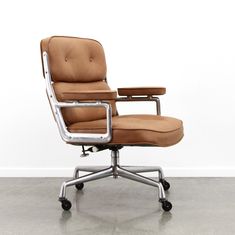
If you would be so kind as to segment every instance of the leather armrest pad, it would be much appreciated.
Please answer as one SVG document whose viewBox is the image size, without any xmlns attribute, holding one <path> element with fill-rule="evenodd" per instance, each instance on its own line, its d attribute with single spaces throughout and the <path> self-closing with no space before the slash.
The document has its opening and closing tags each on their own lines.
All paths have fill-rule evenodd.
<svg viewBox="0 0 235 235">
<path fill-rule="evenodd" d="M 75 91 L 63 92 L 62 95 L 62 99 L 65 100 L 115 100 L 117 96 L 117 92 L 116 91 L 108 90 L 91 90 L 89 91 L 81 91 L 73 92 Z"/>
<path fill-rule="evenodd" d="M 118 88 L 118 94 L 121 96 L 133 96 L 150 95 L 164 95 L 166 92 L 166 88 L 162 87 L 132 87 L 128 88 Z"/>
</svg>

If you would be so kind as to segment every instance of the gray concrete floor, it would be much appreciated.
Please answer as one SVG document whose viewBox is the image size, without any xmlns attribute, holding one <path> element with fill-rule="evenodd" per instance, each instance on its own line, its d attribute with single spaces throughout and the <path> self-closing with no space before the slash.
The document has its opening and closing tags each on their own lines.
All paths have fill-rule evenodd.
<svg viewBox="0 0 235 235">
<path fill-rule="evenodd" d="M 61 183 L 66 179 L 60 178 L 0 178 L 0 235 L 36 235 L 85 234 L 98 235 L 113 234 L 117 235 L 124 234 L 136 235 L 140 234 L 191 235 L 214 235 L 218 234 L 225 235 L 235 234 L 235 178 L 167 178 L 172 186 L 167 196 L 169 200 L 173 203 L 173 208 L 171 212 L 163 212 L 161 206 L 158 202 L 157 189 L 149 186 L 123 179 L 114 179 L 110 178 L 87 183 L 82 191 L 77 192 L 74 187 L 68 189 L 67 197 L 72 201 L 73 206 L 70 212 L 66 212 L 62 210 L 57 198 Z"/>
</svg>

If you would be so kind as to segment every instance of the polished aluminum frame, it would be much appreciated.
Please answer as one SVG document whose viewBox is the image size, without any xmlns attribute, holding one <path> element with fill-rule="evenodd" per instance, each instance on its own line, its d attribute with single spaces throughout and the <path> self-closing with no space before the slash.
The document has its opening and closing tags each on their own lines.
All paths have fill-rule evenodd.
<svg viewBox="0 0 235 235">
<path fill-rule="evenodd" d="M 156 102 L 156 109 L 157 115 L 161 115 L 161 110 L 160 101 L 159 97 L 154 96 L 150 95 L 146 96 L 140 96 L 142 97 L 136 96 L 132 96 L 122 97 L 118 97 L 116 100 L 116 102 L 135 102 L 146 101 L 144 102 L 149 101 L 147 102 L 151 101 Z"/>
<path fill-rule="evenodd" d="M 49 99 L 50 105 L 62 139 L 68 143 L 77 144 L 79 145 L 86 144 L 105 144 L 111 141 L 112 135 L 112 109 L 110 103 L 98 100 L 94 102 L 83 102 L 75 101 L 59 102 L 56 97 L 53 87 L 51 76 L 48 56 L 47 52 L 43 52 L 43 66 L 46 83 L 46 91 Z M 60 202 L 66 199 L 66 188 L 75 185 L 103 178 L 112 176 L 116 178 L 120 176 L 129 179 L 159 188 L 158 189 L 159 195 L 159 201 L 165 201 L 166 199 L 164 189 L 160 181 L 164 179 L 164 175 L 161 167 L 121 166 L 119 164 L 119 153 L 118 149 L 111 150 L 111 166 L 107 167 L 103 166 L 80 166 L 75 168 L 73 179 L 64 182 L 61 187 L 59 198 Z M 95 134 L 91 133 L 72 133 L 68 131 L 63 118 L 61 110 L 63 108 L 74 108 L 77 107 L 103 107 L 106 111 L 106 134 L 98 133 Z M 120 97 L 116 99 L 116 102 L 125 102 L 152 101 L 156 102 L 156 107 L 157 115 L 161 115 L 160 100 L 158 97 L 152 96 L 143 96 L 139 97 L 133 96 L 129 96 L 125 97 Z M 158 172 L 158 180 L 154 180 L 143 176 L 138 173 L 144 173 L 145 172 Z M 79 177 L 79 171 L 90 172 L 92 173 Z"/>
</svg>

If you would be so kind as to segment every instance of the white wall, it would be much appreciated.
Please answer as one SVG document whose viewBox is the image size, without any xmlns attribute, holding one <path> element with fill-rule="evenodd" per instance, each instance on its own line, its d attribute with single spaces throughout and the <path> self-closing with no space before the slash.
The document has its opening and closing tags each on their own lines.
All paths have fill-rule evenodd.
<svg viewBox="0 0 235 235">
<path fill-rule="evenodd" d="M 80 164 L 100 164 L 109 163 L 109 153 L 105 151 L 86 159 L 79 158 L 80 148 L 64 144 L 60 138 L 47 101 L 44 82 L 42 78 L 39 45 L 41 39 L 53 35 L 67 35 L 94 38 L 102 42 L 106 52 L 109 82 L 112 88 L 127 86 L 167 86 L 167 93 L 162 99 L 162 111 L 164 115 L 171 115 L 183 119 L 185 127 L 185 138 L 180 144 L 167 148 L 126 148 L 121 151 L 121 162 L 127 164 L 162 165 L 168 176 L 235 176 L 235 105 L 235 2 L 226 0 L 175 1 L 137 0 L 130 1 L 122 0 L 116 1 L 102 0 L 98 1 L 64 0 L 19 1 L 18 0 L 0 1 L 0 18 L 1 26 L 0 49 L 1 86 L 0 99 L 1 111 L 0 120 L 0 176 L 70 176 L 74 166 Z M 141 104 L 135 105 L 130 104 L 121 108 L 122 113 L 130 112 L 154 112 L 154 106 Z"/>
</svg>

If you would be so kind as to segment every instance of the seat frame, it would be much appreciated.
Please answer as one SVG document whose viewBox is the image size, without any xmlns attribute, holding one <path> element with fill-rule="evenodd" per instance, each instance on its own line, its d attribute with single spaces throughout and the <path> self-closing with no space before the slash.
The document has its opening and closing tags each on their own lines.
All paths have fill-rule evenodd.
<svg viewBox="0 0 235 235">
<path fill-rule="evenodd" d="M 99 100 L 92 102 L 69 101 L 63 102 L 59 102 L 56 97 L 52 84 L 48 55 L 44 50 L 43 55 L 43 66 L 46 84 L 46 90 L 52 111 L 60 133 L 62 139 L 68 143 L 78 145 L 95 145 L 102 146 L 110 142 L 112 138 L 112 106 L 107 102 Z M 119 176 L 158 188 L 159 202 L 161 202 L 163 210 L 167 211 L 171 210 L 172 206 L 170 202 L 166 200 L 165 192 L 171 185 L 165 180 L 162 168 L 158 166 L 157 167 L 149 166 L 119 166 L 119 149 L 125 145 L 109 145 L 109 149 L 111 150 L 111 164 L 109 167 L 101 166 L 77 166 L 75 169 L 73 178 L 62 183 L 59 196 L 59 200 L 62 204 L 62 208 L 65 210 L 69 210 L 72 206 L 66 197 L 66 191 L 67 187 L 81 185 L 85 182 L 91 181 L 112 176 L 117 179 Z M 106 111 L 106 133 L 72 133 L 68 131 L 62 115 L 61 108 L 65 107 L 67 108 L 84 107 L 103 107 Z M 156 107 L 157 115 L 161 115 L 160 100 L 157 96 L 147 95 L 149 96 L 134 96 L 120 97 L 115 99 L 116 102 L 147 101 L 152 101 L 156 102 Z M 138 174 L 146 172 L 158 172 L 158 180 L 154 180 Z M 79 176 L 79 171 L 90 172 L 92 173 L 83 176 Z M 167 183 L 168 187 L 164 187 Z"/>
</svg>

